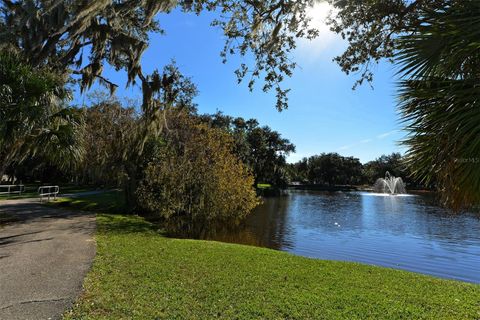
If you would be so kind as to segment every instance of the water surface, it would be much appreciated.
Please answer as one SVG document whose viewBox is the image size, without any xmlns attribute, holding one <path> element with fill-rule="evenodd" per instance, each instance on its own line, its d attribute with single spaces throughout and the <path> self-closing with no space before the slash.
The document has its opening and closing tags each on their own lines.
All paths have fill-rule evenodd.
<svg viewBox="0 0 480 320">
<path fill-rule="evenodd" d="M 267 247 L 309 257 L 335 260 L 354 261 L 375 265 L 407 270 L 441 277 L 471 282 L 480 283 L 480 215 L 465 213 L 455 215 L 433 204 L 433 200 L 423 196 L 381 196 L 369 193 L 353 192 L 337 192 L 333 193 L 306 191 L 291 191 L 288 196 L 265 199 L 264 203 L 255 210 L 241 230 L 217 235 L 216 240 L 247 244 Z"/>
</svg>

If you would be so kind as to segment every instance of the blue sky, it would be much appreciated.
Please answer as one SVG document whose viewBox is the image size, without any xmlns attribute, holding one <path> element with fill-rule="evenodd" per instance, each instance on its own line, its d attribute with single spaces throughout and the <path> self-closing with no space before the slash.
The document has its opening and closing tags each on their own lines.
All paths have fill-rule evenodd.
<svg viewBox="0 0 480 320">
<path fill-rule="evenodd" d="M 342 53 L 346 43 L 330 32 L 323 22 L 328 10 L 327 5 L 320 5 L 311 11 L 315 26 L 320 29 L 320 37 L 313 42 L 301 41 L 293 57 L 299 66 L 292 78 L 285 82 L 285 86 L 292 89 L 289 98 L 289 109 L 279 113 L 275 108 L 275 92 L 265 94 L 261 89 L 261 82 L 252 94 L 245 84 L 238 85 L 233 71 L 244 60 L 240 57 L 232 57 L 226 65 L 222 63 L 219 55 L 224 43 L 221 32 L 209 25 L 214 16 L 210 14 L 195 15 L 178 12 L 159 16 L 160 25 L 166 30 L 166 35 L 152 35 L 151 43 L 142 60 L 142 67 L 145 72 L 150 72 L 156 68 L 160 69 L 173 58 L 184 75 L 192 78 L 198 87 L 200 93 L 196 100 L 200 113 L 213 113 L 219 110 L 229 115 L 258 119 L 261 125 L 267 125 L 278 131 L 296 145 L 298 151 L 290 156 L 289 161 L 294 162 L 304 157 L 323 152 L 337 152 L 342 155 L 359 157 L 362 162 L 370 161 L 383 154 L 404 150 L 397 143 L 403 137 L 395 106 L 394 68 L 387 63 L 381 64 L 376 68 L 373 91 L 367 84 L 352 91 L 356 75 L 348 76 L 341 72 L 340 68 L 332 61 L 332 57 Z M 109 79 L 121 85 L 117 93 L 121 97 L 140 98 L 139 88 L 124 88 L 126 78 L 124 73 L 119 73 L 107 68 L 105 74 Z"/>
</svg>

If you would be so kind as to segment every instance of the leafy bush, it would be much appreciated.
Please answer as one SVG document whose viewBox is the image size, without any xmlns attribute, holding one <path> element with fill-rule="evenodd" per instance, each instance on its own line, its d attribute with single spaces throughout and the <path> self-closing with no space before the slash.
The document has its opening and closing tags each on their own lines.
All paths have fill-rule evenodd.
<svg viewBox="0 0 480 320">
<path fill-rule="evenodd" d="M 210 128 L 206 125 L 197 123 L 190 117 L 182 115 L 174 120 L 176 129 L 168 131 L 164 138 L 166 143 L 158 144 L 153 157 L 146 167 L 143 178 L 137 191 L 138 201 L 141 208 L 161 219 L 169 232 L 191 236 L 200 236 L 220 226 L 235 225 L 241 222 L 258 203 L 253 186 L 254 182 L 253 176 L 232 152 L 233 141 L 230 135 L 219 129 Z"/>
</svg>

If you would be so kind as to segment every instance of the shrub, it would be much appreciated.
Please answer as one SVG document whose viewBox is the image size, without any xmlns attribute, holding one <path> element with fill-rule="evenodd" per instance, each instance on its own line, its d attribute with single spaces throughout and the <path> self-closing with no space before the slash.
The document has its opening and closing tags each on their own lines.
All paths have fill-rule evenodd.
<svg viewBox="0 0 480 320">
<path fill-rule="evenodd" d="M 219 227 L 235 225 L 239 224 L 258 203 L 253 186 L 254 182 L 253 176 L 232 152 L 233 141 L 230 135 L 221 130 L 210 128 L 204 124 L 197 123 L 190 117 L 183 115 L 175 120 L 175 129 L 168 132 L 165 136 L 166 143 L 160 144 L 151 160 L 146 167 L 143 178 L 137 191 L 140 207 L 162 220 L 167 230 L 173 233 L 198 237 Z"/>
</svg>

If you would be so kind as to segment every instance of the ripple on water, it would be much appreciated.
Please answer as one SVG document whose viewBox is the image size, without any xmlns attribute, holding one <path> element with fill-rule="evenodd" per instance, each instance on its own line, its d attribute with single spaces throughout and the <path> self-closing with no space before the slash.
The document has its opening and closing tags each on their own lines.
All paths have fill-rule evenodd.
<svg viewBox="0 0 480 320">
<path fill-rule="evenodd" d="M 268 247 L 314 258 L 351 261 L 395 268 L 437 276 L 471 282 L 480 283 L 480 215 L 466 213 L 453 215 L 447 211 L 434 205 L 431 198 L 421 195 L 389 195 L 364 192 L 324 192 L 292 191 L 288 197 L 268 198 L 249 218 L 244 229 L 230 233 L 221 240 Z"/>
</svg>

